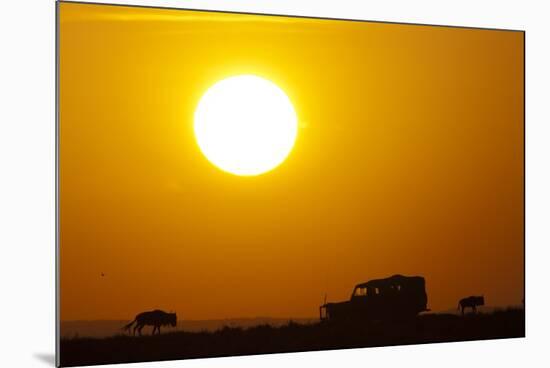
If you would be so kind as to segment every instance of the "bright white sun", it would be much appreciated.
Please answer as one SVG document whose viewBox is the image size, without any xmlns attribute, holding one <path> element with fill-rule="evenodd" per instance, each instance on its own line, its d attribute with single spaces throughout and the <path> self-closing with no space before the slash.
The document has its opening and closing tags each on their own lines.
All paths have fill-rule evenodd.
<svg viewBox="0 0 550 368">
<path fill-rule="evenodd" d="M 196 139 L 201 150 L 208 160 L 220 169 L 236 175 L 247 176 L 259 175 L 273 169 L 284 161 L 293 147 L 297 133 L 297 117 L 291 102 L 285 93 L 273 83 L 265 79 L 251 75 L 240 75 L 221 80 L 208 89 L 201 99 L 195 112 L 194 121 L 194 128 Z"/>
</svg>

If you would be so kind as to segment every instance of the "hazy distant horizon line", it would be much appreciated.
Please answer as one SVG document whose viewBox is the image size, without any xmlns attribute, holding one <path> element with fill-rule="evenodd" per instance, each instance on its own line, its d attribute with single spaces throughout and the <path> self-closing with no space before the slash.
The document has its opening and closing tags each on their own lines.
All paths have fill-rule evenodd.
<svg viewBox="0 0 550 368">
<path fill-rule="evenodd" d="M 276 317 L 260 316 L 255 317 L 230 317 L 216 318 L 194 319 L 182 319 L 178 321 L 189 321 L 193 322 L 194 321 L 198 322 L 203 321 L 212 321 L 235 320 L 250 320 L 261 319 L 284 320 L 288 320 L 311 319 L 319 319 L 319 316 L 299 317 Z M 123 321 L 130 320 L 127 318 L 113 318 L 111 319 L 80 319 L 60 320 L 60 322 L 83 322 L 106 321 Z"/>
<path fill-rule="evenodd" d="M 182 319 L 177 322 L 183 321 L 192 322 L 214 321 L 235 320 L 251 320 L 260 319 L 283 320 L 312 320 L 319 319 L 319 316 L 285 317 L 256 316 L 254 317 L 224 317 L 216 318 L 194 319 Z M 60 322 L 86 322 L 109 321 L 125 321 L 133 319 L 133 317 L 129 318 L 89 319 L 76 319 L 60 320 Z M 493 306 L 491 305 L 479 307 L 477 308 L 483 310 L 486 309 L 495 309 L 520 308 L 524 308 L 524 305 L 518 304 L 511 304 L 507 305 L 501 305 Z M 450 307 L 450 308 L 435 310 L 430 310 L 429 313 L 436 313 L 447 312 L 457 310 L 456 307 Z"/>
</svg>

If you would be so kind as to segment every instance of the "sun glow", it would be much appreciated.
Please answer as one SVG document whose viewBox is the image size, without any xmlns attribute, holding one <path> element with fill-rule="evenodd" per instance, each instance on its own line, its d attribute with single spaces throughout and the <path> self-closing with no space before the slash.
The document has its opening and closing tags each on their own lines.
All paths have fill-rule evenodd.
<svg viewBox="0 0 550 368">
<path fill-rule="evenodd" d="M 222 170 L 236 175 L 247 176 L 259 175 L 275 168 L 284 161 L 294 146 L 297 133 L 297 118 L 292 103 L 284 92 L 275 84 L 265 79 L 251 75 L 240 75 L 221 80 L 208 89 L 201 99 L 196 109 L 194 119 L 194 129 L 197 142 L 202 152 L 210 162 Z"/>
</svg>

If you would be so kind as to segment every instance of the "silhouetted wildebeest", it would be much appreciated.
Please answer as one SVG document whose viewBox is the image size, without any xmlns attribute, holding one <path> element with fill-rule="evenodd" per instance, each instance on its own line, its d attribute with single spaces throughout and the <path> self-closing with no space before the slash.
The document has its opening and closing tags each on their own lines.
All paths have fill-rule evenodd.
<svg viewBox="0 0 550 368">
<path fill-rule="evenodd" d="M 145 325 L 153 326 L 152 336 L 154 335 L 156 330 L 160 335 L 160 327 L 168 325 L 176 328 L 177 322 L 177 318 L 176 313 L 167 313 L 163 311 L 159 310 L 154 310 L 138 314 L 133 321 L 123 327 L 124 330 L 129 330 L 134 323 L 135 325 L 133 331 L 134 336 L 136 331 L 136 329 L 141 337 L 141 331 Z"/>
<path fill-rule="evenodd" d="M 477 306 L 482 306 L 485 304 L 484 301 L 484 297 L 482 296 L 469 296 L 471 297 L 464 298 L 459 301 L 457 309 L 461 310 L 463 316 L 465 308 L 470 307 L 474 313 L 477 312 Z"/>
</svg>

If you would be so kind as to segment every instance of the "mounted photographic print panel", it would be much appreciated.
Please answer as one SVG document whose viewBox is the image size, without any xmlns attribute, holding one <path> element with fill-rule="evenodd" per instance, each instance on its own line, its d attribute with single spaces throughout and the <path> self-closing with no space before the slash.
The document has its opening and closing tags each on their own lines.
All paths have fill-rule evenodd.
<svg viewBox="0 0 550 368">
<path fill-rule="evenodd" d="M 505 338 L 524 337 L 524 32 L 520 31 L 98 4 L 57 2 L 58 211 L 58 366 L 75 366 Z"/>
</svg>

